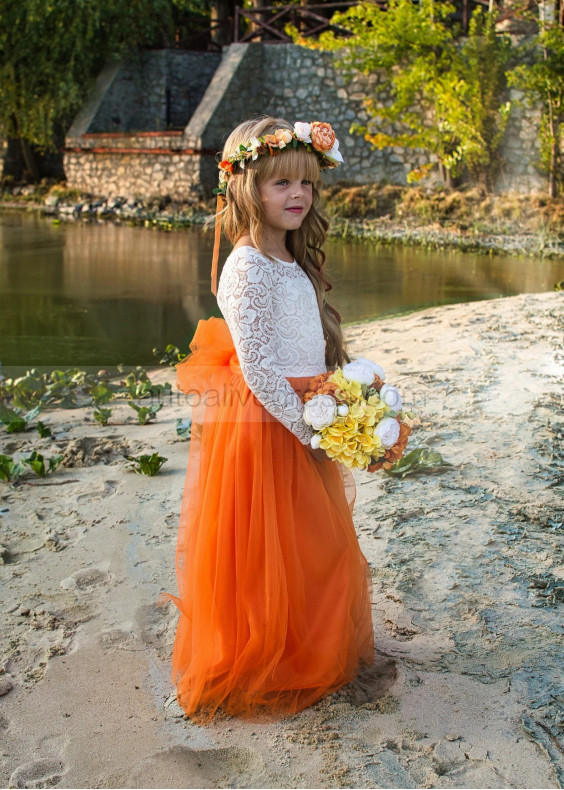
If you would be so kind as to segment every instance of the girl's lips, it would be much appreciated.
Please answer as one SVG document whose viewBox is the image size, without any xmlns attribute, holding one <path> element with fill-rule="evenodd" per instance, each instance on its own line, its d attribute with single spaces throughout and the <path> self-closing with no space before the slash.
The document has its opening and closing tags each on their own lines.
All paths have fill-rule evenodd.
<svg viewBox="0 0 564 790">
<path fill-rule="evenodd" d="M 303 213 L 303 208 L 301 207 L 292 207 L 285 210 L 292 212 L 290 213 L 297 213 L 295 214 Z"/>
</svg>

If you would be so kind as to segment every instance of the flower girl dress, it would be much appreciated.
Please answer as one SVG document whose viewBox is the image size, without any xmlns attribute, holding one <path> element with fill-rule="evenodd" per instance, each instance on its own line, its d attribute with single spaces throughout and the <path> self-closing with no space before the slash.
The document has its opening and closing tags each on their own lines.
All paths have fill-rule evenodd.
<svg viewBox="0 0 564 790">
<path fill-rule="evenodd" d="M 313 431 L 303 420 L 301 396 L 313 375 L 326 371 L 324 337 L 314 287 L 299 264 L 266 257 L 250 246 L 234 249 L 223 267 L 216 299 L 224 317 L 199 321 L 187 358 L 177 365 L 177 388 L 193 395 L 191 441 L 180 519 L 176 558 L 178 596 L 169 595 L 180 610 L 172 658 L 172 675 L 179 703 L 188 715 L 207 720 L 219 709 L 233 715 L 291 715 L 353 680 L 362 664 L 374 663 L 370 570 L 358 544 L 352 517 L 356 488 L 350 470 L 327 458 L 319 462 L 306 448 Z"/>
</svg>

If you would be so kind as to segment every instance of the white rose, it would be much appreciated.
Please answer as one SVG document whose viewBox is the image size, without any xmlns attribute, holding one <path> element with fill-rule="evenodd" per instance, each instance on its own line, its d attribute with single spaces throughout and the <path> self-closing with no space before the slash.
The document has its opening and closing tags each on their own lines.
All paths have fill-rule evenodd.
<svg viewBox="0 0 564 790">
<path fill-rule="evenodd" d="M 321 435 L 319 434 L 315 434 L 311 437 L 310 442 L 310 446 L 314 449 L 318 449 L 320 446 L 322 439 Z"/>
<path fill-rule="evenodd" d="M 375 363 L 368 359 L 364 358 L 359 358 L 355 361 L 371 366 L 375 375 L 376 375 L 383 381 L 385 381 L 385 373 L 382 367 L 376 363 Z"/>
<path fill-rule="evenodd" d="M 371 366 L 358 361 L 354 361 L 345 365 L 342 369 L 342 374 L 347 381 L 370 385 L 374 379 L 374 373 Z"/>
<path fill-rule="evenodd" d="M 380 399 L 385 402 L 390 409 L 394 411 L 400 411 L 402 407 L 402 401 L 401 396 L 397 388 L 388 384 L 384 384 L 381 389 L 379 395 Z"/>
<path fill-rule="evenodd" d="M 332 148 L 328 151 L 324 152 L 324 156 L 331 161 L 337 164 L 341 164 L 345 162 L 344 161 L 342 156 L 339 150 L 339 143 L 337 139 L 336 139 L 334 144 Z"/>
<path fill-rule="evenodd" d="M 316 395 L 304 405 L 303 420 L 315 430 L 318 431 L 332 424 L 336 415 L 336 401 L 329 395 Z"/>
<path fill-rule="evenodd" d="M 374 432 L 380 439 L 384 448 L 388 449 L 394 445 L 398 441 L 400 433 L 400 427 L 398 421 L 390 416 L 381 420 L 375 427 Z"/>
<path fill-rule="evenodd" d="M 339 404 L 337 408 L 337 412 L 339 416 L 347 416 L 349 412 L 349 406 L 346 404 Z"/>
<path fill-rule="evenodd" d="M 301 141 L 305 143 L 311 143 L 311 125 L 308 123 L 300 122 L 296 122 L 294 126 L 294 132 L 297 138 Z"/>
</svg>

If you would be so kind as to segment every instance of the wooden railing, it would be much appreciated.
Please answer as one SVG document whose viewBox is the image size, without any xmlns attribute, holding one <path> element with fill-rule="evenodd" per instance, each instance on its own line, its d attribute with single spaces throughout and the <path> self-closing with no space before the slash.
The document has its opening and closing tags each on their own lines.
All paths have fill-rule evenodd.
<svg viewBox="0 0 564 790">
<path fill-rule="evenodd" d="M 292 24 L 302 35 L 307 37 L 317 35 L 327 29 L 337 29 L 342 32 L 347 32 L 330 23 L 330 19 L 333 13 L 358 4 L 358 0 L 351 2 L 329 2 L 299 6 L 295 4 L 272 6 L 266 6 L 259 8 L 244 8 L 237 6 L 235 10 L 234 29 L 234 42 L 247 42 L 255 40 L 266 41 L 273 43 L 288 43 L 293 40 L 283 31 L 287 24 Z M 318 12 L 328 9 L 332 12 L 327 17 Z M 241 30 L 245 27 L 249 27 L 248 31 L 242 34 Z"/>
</svg>

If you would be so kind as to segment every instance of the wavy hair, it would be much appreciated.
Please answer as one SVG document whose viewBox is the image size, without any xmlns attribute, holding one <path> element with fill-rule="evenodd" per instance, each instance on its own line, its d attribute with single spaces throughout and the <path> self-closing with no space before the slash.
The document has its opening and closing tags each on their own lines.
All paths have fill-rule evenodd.
<svg viewBox="0 0 564 790">
<path fill-rule="evenodd" d="M 250 235 L 252 244 L 267 257 L 271 257 L 263 249 L 262 229 L 265 219 L 259 188 L 262 183 L 279 175 L 297 174 L 312 182 L 313 202 L 299 229 L 287 231 L 286 246 L 313 284 L 317 298 L 325 342 L 325 358 L 328 369 L 340 366 L 351 360 L 344 346 L 340 313 L 327 302 L 327 292 L 333 288 L 324 273 L 326 257 L 321 247 L 325 240 L 329 223 L 322 210 L 319 192 L 321 181 L 319 164 L 316 155 L 299 146 L 284 151 L 278 156 L 259 156 L 255 161 L 247 160 L 244 169 L 237 168 L 227 181 L 226 203 L 221 212 L 225 233 L 233 245 L 245 235 Z M 238 125 L 229 136 L 223 149 L 222 160 L 238 149 L 239 144 L 267 134 L 274 134 L 277 129 L 293 130 L 293 126 L 283 119 L 268 116 L 249 120 Z"/>
</svg>

